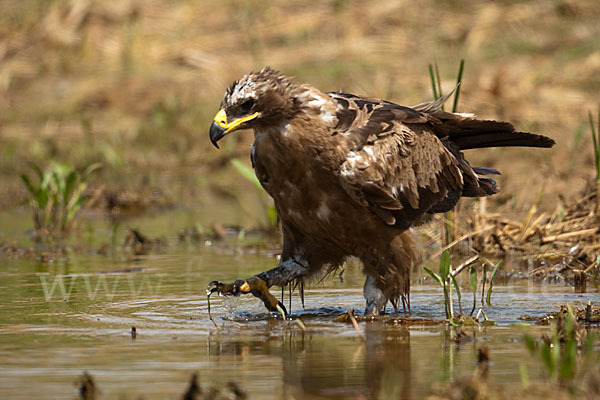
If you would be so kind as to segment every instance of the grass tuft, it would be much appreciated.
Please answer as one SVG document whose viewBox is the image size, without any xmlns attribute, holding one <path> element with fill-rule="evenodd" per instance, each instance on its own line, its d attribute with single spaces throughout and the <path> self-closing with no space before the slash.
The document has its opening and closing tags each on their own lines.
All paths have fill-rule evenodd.
<svg viewBox="0 0 600 400">
<path fill-rule="evenodd" d="M 29 196 L 28 203 L 33 212 L 33 219 L 36 230 L 45 229 L 52 232 L 60 232 L 64 233 L 70 230 L 76 213 L 85 205 L 87 198 L 83 193 L 87 185 L 87 181 L 92 172 L 99 168 L 100 164 L 91 164 L 80 174 L 72 167 L 65 164 L 54 162 L 43 172 L 36 164 L 30 164 L 37 177 L 37 183 L 26 174 L 21 174 L 21 178 L 27 189 Z"/>
<path fill-rule="evenodd" d="M 443 290 L 444 295 L 445 309 L 446 318 L 452 321 L 453 315 L 453 310 L 451 289 L 449 276 L 453 275 L 452 274 L 452 269 L 450 263 L 450 255 L 447 249 L 442 254 L 440 262 L 439 270 L 439 274 L 432 271 L 424 266 L 424 269 L 435 281 L 439 283 Z"/>
<path fill-rule="evenodd" d="M 569 390 L 574 394 L 580 389 L 582 379 L 597 360 L 594 347 L 596 339 L 595 335 L 591 333 L 585 334 L 585 330 L 579 324 L 571 306 L 567 305 L 565 310 L 561 310 L 553 327 L 551 337 L 543 337 L 542 341 L 537 341 L 527 334 L 523 337 L 525 345 L 531 355 L 539 357 L 549 381 Z"/>
</svg>

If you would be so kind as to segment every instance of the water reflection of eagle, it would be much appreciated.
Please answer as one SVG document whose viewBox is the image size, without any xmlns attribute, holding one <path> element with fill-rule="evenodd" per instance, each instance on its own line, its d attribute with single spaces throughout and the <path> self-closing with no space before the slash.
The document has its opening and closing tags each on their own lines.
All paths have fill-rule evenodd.
<svg viewBox="0 0 600 400">
<path fill-rule="evenodd" d="M 282 225 L 284 241 L 280 264 L 275 268 L 246 279 L 231 283 L 211 282 L 209 291 L 227 295 L 250 293 L 261 299 L 270 311 L 286 309 L 269 291 L 270 286 L 303 285 L 307 279 L 337 269 L 349 255 L 363 260 L 365 277 L 364 294 L 367 314 L 380 313 L 389 300 L 397 312 L 400 299 L 405 310 L 408 304 L 410 266 L 418 259 L 409 228 L 425 220 L 432 214 L 450 211 L 460 198 L 490 196 L 498 191 L 495 182 L 484 175 L 498 174 L 497 170 L 470 166 L 461 150 L 501 146 L 553 147 L 554 141 L 544 136 L 516 131 L 510 123 L 480 120 L 471 115 L 444 112 L 441 107 L 446 98 L 412 107 L 401 106 L 390 102 L 340 92 L 324 93 L 311 86 L 293 83 L 290 79 L 267 67 L 258 73 L 250 73 L 229 87 L 210 129 L 210 138 L 215 147 L 221 138 L 238 129 L 253 128 L 255 137 L 250 156 L 259 181 L 273 199 Z"/>
</svg>

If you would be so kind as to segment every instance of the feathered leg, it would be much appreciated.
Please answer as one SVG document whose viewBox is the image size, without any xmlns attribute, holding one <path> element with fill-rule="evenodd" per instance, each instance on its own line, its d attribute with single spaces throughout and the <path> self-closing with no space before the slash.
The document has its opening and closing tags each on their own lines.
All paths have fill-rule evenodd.
<svg viewBox="0 0 600 400">
<path fill-rule="evenodd" d="M 366 305 L 365 316 L 381 315 L 383 312 L 388 299 L 385 295 L 382 290 L 377 287 L 377 279 L 374 275 L 368 274 L 364 286 L 363 291 L 363 295 L 366 301 Z"/>
<path fill-rule="evenodd" d="M 410 231 L 404 231 L 393 238 L 387 247 L 379 250 L 379 254 L 385 255 L 377 259 L 365 257 L 364 262 L 367 275 L 363 292 L 366 302 L 365 316 L 381 314 L 385 309 L 385 304 L 390 301 L 397 316 L 398 308 L 401 300 L 404 314 L 410 311 L 409 295 L 410 291 L 410 268 L 418 262 L 418 254 Z"/>
</svg>

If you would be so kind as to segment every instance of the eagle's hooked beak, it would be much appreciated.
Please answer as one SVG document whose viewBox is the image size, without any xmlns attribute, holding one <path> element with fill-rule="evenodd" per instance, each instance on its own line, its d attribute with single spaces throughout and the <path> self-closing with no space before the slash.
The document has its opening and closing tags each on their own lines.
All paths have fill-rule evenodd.
<svg viewBox="0 0 600 400">
<path fill-rule="evenodd" d="M 239 118 L 235 120 L 228 124 L 226 112 L 221 108 L 216 115 L 211 125 L 209 133 L 210 135 L 210 139 L 213 145 L 218 148 L 217 142 L 227 134 L 238 129 L 240 129 L 242 124 L 256 118 L 259 114 L 258 112 L 244 117 Z"/>
</svg>

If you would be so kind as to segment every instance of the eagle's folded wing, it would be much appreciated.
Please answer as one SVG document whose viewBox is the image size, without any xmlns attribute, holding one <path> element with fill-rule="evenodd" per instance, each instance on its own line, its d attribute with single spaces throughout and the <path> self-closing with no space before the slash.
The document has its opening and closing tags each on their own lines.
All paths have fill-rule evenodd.
<svg viewBox="0 0 600 400">
<path fill-rule="evenodd" d="M 332 96 L 338 101 L 338 123 L 337 133 L 346 137 L 350 148 L 340 168 L 339 179 L 346 192 L 356 201 L 365 206 L 388 224 L 407 228 L 426 212 L 441 212 L 451 209 L 461 195 L 465 177 L 470 181 L 477 181 L 477 177 L 458 151 L 453 152 L 451 144 L 442 142 L 430 129 L 429 123 L 435 123 L 431 116 L 408 107 L 337 93 Z"/>
</svg>

